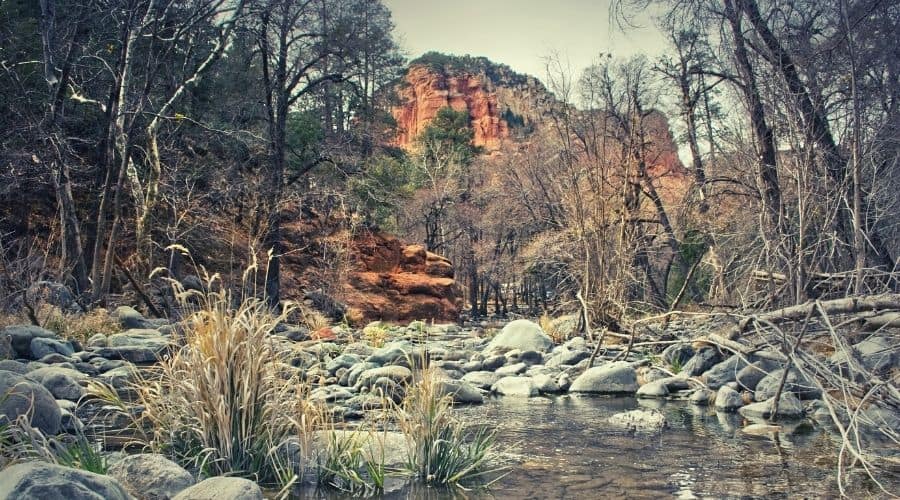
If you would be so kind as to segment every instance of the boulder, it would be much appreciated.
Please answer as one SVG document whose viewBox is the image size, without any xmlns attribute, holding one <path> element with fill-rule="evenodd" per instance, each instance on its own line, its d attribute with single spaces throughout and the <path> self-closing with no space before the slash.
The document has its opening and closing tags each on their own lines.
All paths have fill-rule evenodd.
<svg viewBox="0 0 900 500">
<path fill-rule="evenodd" d="M 195 480 L 189 472 L 160 454 L 138 454 L 127 456 L 109 466 L 108 475 L 120 482 L 129 493 L 140 499 L 147 500 L 169 500 L 183 490 L 195 484 Z"/>
<path fill-rule="evenodd" d="M 77 469 L 41 462 L 24 462 L 5 468 L 0 476 L 0 499 L 21 500 L 127 500 L 131 498 L 122 486 L 114 478 Z"/>
<path fill-rule="evenodd" d="M 42 385 L 13 372 L 0 371 L 0 423 L 13 421 L 22 415 L 30 415 L 30 424 L 48 435 L 54 435 L 59 432 L 61 417 L 60 409 L 55 400 L 54 396 Z"/>
<path fill-rule="evenodd" d="M 486 371 L 473 371 L 464 375 L 461 380 L 481 389 L 488 390 L 502 377 L 494 372 Z"/>
<path fill-rule="evenodd" d="M 500 378 L 491 388 L 492 392 L 506 396 L 518 396 L 531 397 L 539 395 L 539 391 L 533 379 L 529 377 L 511 376 Z"/>
<path fill-rule="evenodd" d="M 437 391 L 440 396 L 447 395 L 452 396 L 453 402 L 463 404 L 480 404 L 484 402 L 483 396 L 480 390 L 473 385 L 464 381 L 458 380 L 450 380 L 444 379 L 436 382 L 437 386 Z"/>
<path fill-rule="evenodd" d="M 41 384 L 57 399 L 73 401 L 78 401 L 85 393 L 84 388 L 79 384 L 79 380 L 83 380 L 87 377 L 79 371 L 53 366 L 33 370 L 27 373 L 25 377 Z"/>
<path fill-rule="evenodd" d="M 155 328 L 154 323 L 144 318 L 140 313 L 130 306 L 118 306 L 111 314 L 112 317 L 116 318 L 124 329 L 151 329 Z"/>
<path fill-rule="evenodd" d="M 495 373 L 501 377 L 506 376 L 510 376 L 523 374 L 527 370 L 528 366 L 524 362 L 520 362 L 511 365 L 507 365 L 497 369 Z"/>
<path fill-rule="evenodd" d="M 663 414 L 656 410 L 643 410 L 639 409 L 615 414 L 611 416 L 605 421 L 611 425 L 626 430 L 634 432 L 658 432 L 669 426 Z"/>
<path fill-rule="evenodd" d="M 263 500 L 263 494 L 258 484 L 250 480 L 236 477 L 213 477 L 200 482 L 178 493 L 172 500 Z"/>
<path fill-rule="evenodd" d="M 749 365 L 744 367 L 737 373 L 736 380 L 739 386 L 751 391 L 754 391 L 761 380 L 767 376 L 772 371 L 778 369 L 781 365 L 777 362 L 765 359 L 761 359 Z"/>
<path fill-rule="evenodd" d="M 534 322 L 522 319 L 513 321 L 507 324 L 490 342 L 485 350 L 486 352 L 499 351 L 507 351 L 515 349 L 526 351 L 548 352 L 553 345 L 552 339 Z"/>
<path fill-rule="evenodd" d="M 37 326 L 31 325 L 18 325 L 3 328 L 0 332 L 0 336 L 9 335 L 11 343 L 13 349 L 16 353 L 17 357 L 30 359 L 31 351 L 31 343 L 34 338 L 41 338 L 56 339 L 57 335 L 53 332 Z"/>
<path fill-rule="evenodd" d="M 554 366 L 569 365 L 573 366 L 584 359 L 589 358 L 591 353 L 586 350 L 573 350 L 567 347 L 563 347 L 558 350 L 555 350 L 547 359 L 545 364 L 548 366 Z"/>
<path fill-rule="evenodd" d="M 351 354 L 343 354 L 331 360 L 326 364 L 325 369 L 333 376 L 340 368 L 350 368 L 362 360 L 359 356 Z"/>
<path fill-rule="evenodd" d="M 722 360 L 722 356 L 718 349 L 707 346 L 698 350 L 683 366 L 679 374 L 688 377 L 698 376 L 704 373 Z"/>
<path fill-rule="evenodd" d="M 690 344 L 684 343 L 679 344 L 674 344 L 664 349 L 661 355 L 664 362 L 670 366 L 678 366 L 683 367 L 694 354 L 694 349 Z"/>
<path fill-rule="evenodd" d="M 801 401 L 791 392 L 782 393 L 779 403 L 777 418 L 786 419 L 799 418 L 803 416 L 804 412 Z M 738 412 L 745 417 L 752 418 L 768 419 L 772 413 L 774 401 L 774 396 L 764 401 L 750 404 L 740 408 Z"/>
<path fill-rule="evenodd" d="M 17 354 L 13 347 L 10 335 L 6 333 L 0 333 L 0 361 L 11 360 L 17 357 Z"/>
<path fill-rule="evenodd" d="M 574 380 L 569 388 L 569 392 L 606 393 L 635 393 L 638 388 L 635 369 L 629 362 L 609 362 L 603 365 L 590 368 Z"/>
<path fill-rule="evenodd" d="M 397 383 L 408 383 L 412 378 L 412 373 L 409 368 L 402 366 L 385 366 L 374 368 L 367 370 L 361 374 L 355 385 L 356 388 L 365 387 L 371 387 L 377 379 L 385 378 Z"/>
<path fill-rule="evenodd" d="M 30 359 L 39 360 L 51 354 L 59 354 L 65 356 L 71 356 L 75 352 L 70 343 L 51 338 L 36 337 L 31 340 L 30 347 Z"/>
<path fill-rule="evenodd" d="M 717 389 L 728 383 L 736 380 L 737 375 L 740 370 L 749 364 L 737 355 L 731 355 L 728 359 L 716 364 L 702 374 L 701 378 L 710 389 Z"/>
<path fill-rule="evenodd" d="M 783 390 L 785 392 L 791 392 L 801 399 L 815 399 L 821 397 L 821 391 L 808 380 L 796 371 L 792 369 L 788 374 Z M 754 397 L 758 401 L 762 401 L 773 397 L 777 391 L 784 371 L 782 368 L 771 372 L 759 381 L 756 387 Z"/>
<path fill-rule="evenodd" d="M 716 394 L 715 403 L 715 408 L 720 411 L 731 412 L 735 411 L 744 405 L 741 394 L 735 390 L 727 386 L 721 386 Z"/>
<path fill-rule="evenodd" d="M 14 372 L 12 373 L 23 374 L 28 373 L 30 370 L 27 365 L 21 362 L 7 359 L 8 360 L 0 360 L 0 370 Z"/>
<path fill-rule="evenodd" d="M 637 390 L 636 395 L 639 398 L 664 398 L 669 395 L 668 386 L 665 379 L 660 379 L 644 384 Z"/>
<path fill-rule="evenodd" d="M 697 390 L 690 396 L 689 401 L 693 404 L 700 406 L 708 406 L 713 403 L 717 395 L 714 391 L 705 388 L 701 388 Z"/>
<path fill-rule="evenodd" d="M 563 391 L 559 383 L 559 375 L 555 375 L 546 373 L 542 373 L 533 376 L 532 378 L 539 392 L 543 394 L 549 394 L 558 393 Z"/>
</svg>

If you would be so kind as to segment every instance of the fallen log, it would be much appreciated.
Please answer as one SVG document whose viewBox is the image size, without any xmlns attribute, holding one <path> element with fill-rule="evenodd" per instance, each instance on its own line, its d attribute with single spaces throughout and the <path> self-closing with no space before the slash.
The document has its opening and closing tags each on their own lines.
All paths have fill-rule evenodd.
<svg viewBox="0 0 900 500">
<path fill-rule="evenodd" d="M 900 311 L 900 294 L 881 294 L 867 296 L 849 297 L 826 301 L 818 302 L 819 306 L 823 312 L 829 315 L 848 314 L 871 311 Z M 803 304 L 788 307 L 765 313 L 746 317 L 736 326 L 730 330 L 726 336 L 728 340 L 733 340 L 743 333 L 747 331 L 754 322 L 776 324 L 799 321 L 807 317 L 817 307 L 817 301 L 809 301 Z"/>
</svg>

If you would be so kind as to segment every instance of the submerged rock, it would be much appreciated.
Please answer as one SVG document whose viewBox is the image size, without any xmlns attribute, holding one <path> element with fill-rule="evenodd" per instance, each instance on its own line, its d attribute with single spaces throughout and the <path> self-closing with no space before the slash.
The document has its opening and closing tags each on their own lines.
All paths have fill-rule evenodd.
<svg viewBox="0 0 900 500">
<path fill-rule="evenodd" d="M 627 430 L 637 432 L 658 432 L 669 426 L 663 414 L 656 410 L 641 410 L 639 409 L 615 414 L 608 418 L 607 422 L 612 425 Z"/>
</svg>

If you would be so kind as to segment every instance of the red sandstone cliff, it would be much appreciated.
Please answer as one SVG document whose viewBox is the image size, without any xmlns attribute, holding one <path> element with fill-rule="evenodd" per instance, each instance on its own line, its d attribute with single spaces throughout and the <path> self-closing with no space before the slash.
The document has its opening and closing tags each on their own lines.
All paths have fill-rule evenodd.
<svg viewBox="0 0 900 500">
<path fill-rule="evenodd" d="M 408 147 L 442 108 L 449 106 L 455 110 L 468 112 L 474 135 L 474 145 L 483 147 L 489 151 L 499 149 L 502 140 L 509 135 L 508 124 L 501 117 L 496 94 L 488 88 L 489 82 L 482 76 L 466 73 L 451 75 L 423 65 L 414 65 L 409 70 L 402 85 L 397 92 L 400 104 L 391 111 L 398 125 L 397 144 L 402 147 Z"/>
</svg>

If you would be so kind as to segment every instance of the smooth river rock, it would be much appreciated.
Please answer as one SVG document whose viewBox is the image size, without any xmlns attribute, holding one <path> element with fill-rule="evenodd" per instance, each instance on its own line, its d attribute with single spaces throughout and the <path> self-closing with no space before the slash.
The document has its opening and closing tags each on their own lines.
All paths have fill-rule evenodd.
<svg viewBox="0 0 900 500">
<path fill-rule="evenodd" d="M 638 389 L 636 371 L 630 363 L 621 361 L 608 363 L 588 369 L 574 380 L 569 388 L 569 392 L 606 393 L 635 393 Z"/>
</svg>

